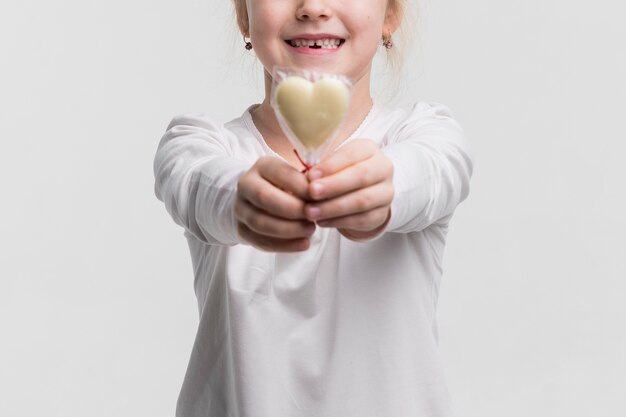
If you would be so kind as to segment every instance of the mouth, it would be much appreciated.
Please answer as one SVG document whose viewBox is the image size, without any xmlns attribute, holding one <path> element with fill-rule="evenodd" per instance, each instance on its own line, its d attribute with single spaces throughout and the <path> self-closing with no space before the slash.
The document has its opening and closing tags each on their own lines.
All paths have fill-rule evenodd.
<svg viewBox="0 0 626 417">
<path fill-rule="evenodd" d="M 327 38 L 311 39 L 297 38 L 285 40 L 285 42 L 292 47 L 297 48 L 322 49 L 336 49 L 340 47 L 345 41 L 345 39 L 335 38 L 329 37 Z"/>
</svg>

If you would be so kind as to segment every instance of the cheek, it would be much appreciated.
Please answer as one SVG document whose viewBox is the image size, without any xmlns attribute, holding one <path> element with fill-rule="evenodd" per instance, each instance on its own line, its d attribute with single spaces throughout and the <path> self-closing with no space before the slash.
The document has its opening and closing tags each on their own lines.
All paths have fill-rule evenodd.
<svg viewBox="0 0 626 417">
<path fill-rule="evenodd" d="M 359 35 L 360 43 L 371 43 L 375 44 L 378 43 L 378 39 L 382 36 L 384 20 L 377 8 L 360 11 L 351 16 L 350 20 L 352 23 L 352 32 Z"/>
<path fill-rule="evenodd" d="M 272 20 L 266 20 L 264 14 L 258 14 L 250 16 L 250 34 L 253 40 L 257 40 L 266 39 L 273 31 L 272 24 Z"/>
<path fill-rule="evenodd" d="M 354 27 L 356 35 L 354 38 L 355 46 L 360 52 L 369 55 L 373 54 L 377 50 L 382 38 L 382 26 L 376 22 L 370 20 L 370 22 L 363 25 Z"/>
<path fill-rule="evenodd" d="M 259 37 L 267 38 L 271 36 L 275 36 L 280 32 L 282 25 L 292 17 L 289 8 L 285 6 L 283 2 L 277 1 L 252 0 L 249 12 L 249 19 L 251 30 Z"/>
</svg>

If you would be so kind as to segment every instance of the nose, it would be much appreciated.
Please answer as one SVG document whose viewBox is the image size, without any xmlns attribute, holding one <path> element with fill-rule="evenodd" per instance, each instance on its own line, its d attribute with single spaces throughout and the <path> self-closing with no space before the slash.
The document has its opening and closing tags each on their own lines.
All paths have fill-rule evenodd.
<svg viewBox="0 0 626 417">
<path fill-rule="evenodd" d="M 299 5 L 296 12 L 296 16 L 298 20 L 305 21 L 312 21 L 325 20 L 329 19 L 331 15 L 331 11 L 327 4 L 328 2 L 324 0 L 302 0 Z"/>
</svg>

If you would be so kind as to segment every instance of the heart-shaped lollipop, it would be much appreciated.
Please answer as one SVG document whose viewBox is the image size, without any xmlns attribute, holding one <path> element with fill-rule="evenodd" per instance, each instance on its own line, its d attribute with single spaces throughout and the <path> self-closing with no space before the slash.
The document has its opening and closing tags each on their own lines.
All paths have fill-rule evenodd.
<svg viewBox="0 0 626 417">
<path fill-rule="evenodd" d="M 323 78 L 317 82 L 313 82 L 298 76 L 291 76 L 282 80 L 277 86 L 275 96 L 277 106 L 283 118 L 293 132 L 306 148 L 316 149 L 327 140 L 341 123 L 348 109 L 350 92 L 344 83 L 336 79 L 330 78 Z"/>
</svg>

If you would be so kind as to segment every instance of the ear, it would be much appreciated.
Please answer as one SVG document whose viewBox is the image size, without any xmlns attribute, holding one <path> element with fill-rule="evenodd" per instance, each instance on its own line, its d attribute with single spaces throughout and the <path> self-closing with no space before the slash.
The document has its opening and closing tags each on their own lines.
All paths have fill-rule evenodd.
<svg viewBox="0 0 626 417">
<path fill-rule="evenodd" d="M 391 33 L 395 32 L 399 27 L 403 17 L 403 0 L 388 0 L 387 5 L 387 10 L 385 15 L 384 26 Z"/>
<path fill-rule="evenodd" d="M 242 34 L 247 37 L 249 36 L 249 20 L 247 10 L 246 0 L 235 0 L 235 9 L 237 21 L 238 26 Z"/>
</svg>

